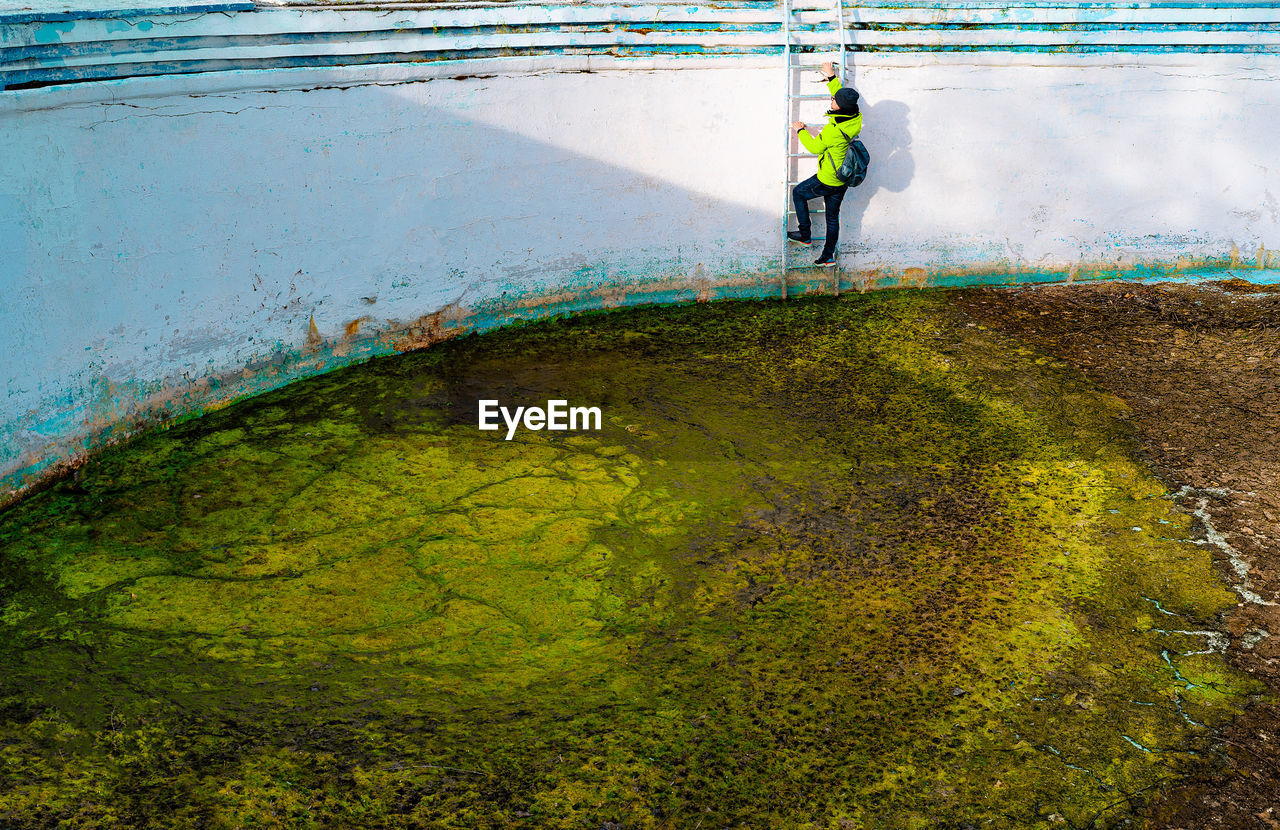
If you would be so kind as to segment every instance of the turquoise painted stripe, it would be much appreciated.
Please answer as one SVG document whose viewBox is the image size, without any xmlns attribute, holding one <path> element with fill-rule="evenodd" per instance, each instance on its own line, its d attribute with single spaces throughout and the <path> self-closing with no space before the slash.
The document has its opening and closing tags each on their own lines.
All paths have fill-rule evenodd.
<svg viewBox="0 0 1280 830">
<path fill-rule="evenodd" d="M 39 86 L 72 82 L 179 74 L 195 74 L 219 71 L 305 68 L 440 61 L 529 56 L 598 54 L 622 57 L 643 57 L 655 55 L 705 56 L 781 55 L 779 47 L 728 48 L 693 46 L 633 46 L 620 47 L 547 49 L 539 48 L 506 48 L 463 50 L 445 50 L 434 52 L 405 52 L 353 55 L 298 56 L 265 60 L 243 59 L 161 62 L 141 62 L 125 64 L 102 64 L 79 67 L 11 71 L 0 73 L 0 80 L 10 88 L 26 85 Z"/>
<path fill-rule="evenodd" d="M 70 59 L 100 57 L 131 64 L 151 53 L 203 49 L 247 50 L 272 46 L 351 44 L 369 41 L 423 37 L 423 29 L 400 29 L 395 31 L 369 30 L 346 32 L 295 32 L 254 35 L 199 35 L 131 38 L 123 44 L 118 40 L 70 41 L 6 47 L 2 64 L 11 71 L 56 66 Z M 1276 9 L 1276 21 L 1271 23 L 1223 23 L 1194 25 L 1154 24 L 1123 29 L 1127 33 L 1174 33 L 1184 38 L 1218 32 L 1245 33 L 1273 33 L 1280 37 L 1280 9 Z M 617 24 L 601 23 L 590 29 L 580 29 L 576 33 L 631 32 L 704 35 L 710 40 L 722 33 L 723 23 L 694 21 L 680 24 L 632 24 L 618 28 Z M 935 24 L 906 23 L 902 24 L 856 23 L 849 26 L 851 31 L 881 32 L 902 35 L 921 32 L 967 33 L 972 31 L 967 24 L 949 23 Z M 983 31 L 1007 32 L 1011 35 L 1033 32 L 1052 32 L 1064 35 L 1076 32 L 1102 33 L 1116 31 L 1114 26 L 1096 23 L 1081 24 L 1068 27 L 1006 23 L 984 26 Z M 502 35 L 558 33 L 563 26 L 554 22 L 505 25 Z M 490 27 L 458 27 L 449 30 L 450 39 L 439 38 L 442 49 L 447 49 L 451 39 L 493 34 Z M 735 32 L 750 33 L 775 32 L 779 27 L 762 24 L 737 26 Z M 1190 48 L 1206 45 L 1187 42 L 1175 45 Z M 121 47 L 127 44 L 128 52 L 122 54 Z M 1032 47 L 1038 44 L 1010 44 Z M 854 49 L 866 48 L 855 43 Z M 668 44 L 674 47 L 688 44 Z M 1224 43 L 1218 46 L 1239 45 Z"/>
<path fill-rule="evenodd" d="M 48 23 L 100 19 L 151 17 L 171 15 L 255 10 L 256 4 L 245 0 L 210 0 L 206 2 L 172 5 L 131 7 L 118 5 L 101 8 L 67 8 L 67 4 L 58 4 L 45 11 L 39 10 L 39 4 L 20 7 L 7 7 L 0 5 L 0 24 L 17 26 L 21 24 Z"/>
<path fill-rule="evenodd" d="M 0 88 L 18 88 L 122 78 L 231 71 L 309 68 L 531 56 L 566 55 L 606 55 L 622 57 L 781 55 L 781 48 L 774 46 L 722 46 L 625 44 L 617 46 L 541 48 L 483 48 L 463 50 L 416 51 L 349 55 L 303 55 L 264 59 L 228 58 L 185 61 L 140 61 L 26 69 L 0 69 Z M 848 51 L 856 53 L 971 53 L 1114 54 L 1280 54 L 1280 42 L 1268 44 L 1140 45 L 1110 44 L 1067 44 L 1038 46 L 942 44 L 931 45 L 909 44 L 849 45 Z"/>
<path fill-rule="evenodd" d="M 780 10 L 772 4 L 754 3 L 708 7 L 648 4 L 591 6 L 539 5 L 390 9 L 362 7 L 242 11 L 248 3 L 231 2 L 127 8 L 128 0 L 103 0 L 104 6 L 62 11 L 49 0 L 29 0 L 36 5 L 25 11 L 0 4 L 0 45 L 0 86 L 11 88 L 155 75 L 546 55 L 773 55 L 781 50 Z M 1192 54 L 1280 54 L 1280 3 L 1010 3 L 976 2 L 939 6 L 913 2 L 847 5 L 850 51 L 899 53 Z M 796 29 L 800 51 L 831 43 L 837 35 L 813 13 L 805 13 Z"/>
</svg>

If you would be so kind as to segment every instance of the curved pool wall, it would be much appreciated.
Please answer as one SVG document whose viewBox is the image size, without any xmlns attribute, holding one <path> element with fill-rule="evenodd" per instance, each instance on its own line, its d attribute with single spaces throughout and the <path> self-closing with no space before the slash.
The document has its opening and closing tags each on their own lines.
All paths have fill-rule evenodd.
<svg viewBox="0 0 1280 830">
<path fill-rule="evenodd" d="M 871 177 L 845 201 L 838 271 L 781 273 L 784 121 L 780 10 L 771 4 L 259 7 L 237 2 L 125 8 L 129 3 L 73 8 L 32 0 L 37 5 L 0 4 L 0 351 L 7 369 L 0 404 L 0 504 L 93 449 L 143 428 L 358 360 L 524 319 L 586 308 L 839 290 L 1122 277 L 1275 279 L 1280 177 L 1272 147 L 1279 127 L 1280 9 L 1264 4 L 1004 4 L 847 6 L 847 74 L 863 94 Z M 802 36 L 817 45 L 834 35 L 815 30 Z"/>
</svg>

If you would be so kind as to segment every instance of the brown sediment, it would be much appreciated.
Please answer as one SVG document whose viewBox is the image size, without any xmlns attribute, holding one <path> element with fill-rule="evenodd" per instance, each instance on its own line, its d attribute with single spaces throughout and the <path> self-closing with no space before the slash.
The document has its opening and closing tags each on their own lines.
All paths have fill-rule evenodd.
<svg viewBox="0 0 1280 830">
<path fill-rule="evenodd" d="M 1122 283 L 965 291 L 954 294 L 954 303 L 979 322 L 1015 336 L 1081 369 L 1092 381 L 1124 399 L 1150 465 L 1172 490 L 1187 493 L 1180 503 L 1189 512 L 1199 510 L 1201 534 L 1213 549 L 1224 579 L 1236 589 L 1241 601 L 1228 616 L 1232 664 L 1264 682 L 1274 695 L 1280 694 L 1280 606 L 1271 604 L 1280 599 L 1280 288 L 1233 279 L 1199 286 Z M 1225 770 L 1203 768 L 1149 811 L 1151 828 L 1269 828 L 1280 824 L 1280 708 L 1273 703 L 1260 703 L 1247 710 L 1223 735 L 1220 751 L 1229 760 Z M 1232 554 L 1249 569 L 1243 579 Z M 1257 260 L 1270 259 L 1260 249 Z"/>
</svg>

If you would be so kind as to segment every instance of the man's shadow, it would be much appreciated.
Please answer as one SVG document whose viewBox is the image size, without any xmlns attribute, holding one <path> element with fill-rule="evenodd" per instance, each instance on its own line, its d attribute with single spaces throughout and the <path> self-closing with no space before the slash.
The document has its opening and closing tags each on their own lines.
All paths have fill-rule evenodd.
<svg viewBox="0 0 1280 830">
<path fill-rule="evenodd" d="M 866 105 L 864 98 L 861 108 L 865 128 L 860 136 L 870 155 L 870 160 L 867 178 L 846 197 L 841 214 L 841 249 L 855 263 L 869 251 L 863 241 L 862 225 L 865 213 L 872 199 L 882 190 L 898 194 L 908 187 L 914 177 L 914 161 L 911 151 L 911 137 L 909 121 L 909 108 L 904 102 L 888 100 Z"/>
</svg>

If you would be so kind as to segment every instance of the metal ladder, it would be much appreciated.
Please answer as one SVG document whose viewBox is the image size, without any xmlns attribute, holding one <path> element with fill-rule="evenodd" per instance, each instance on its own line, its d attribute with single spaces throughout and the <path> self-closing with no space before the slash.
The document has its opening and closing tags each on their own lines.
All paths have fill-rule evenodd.
<svg viewBox="0 0 1280 830">
<path fill-rule="evenodd" d="M 785 237 L 795 213 L 791 198 L 792 187 L 812 175 L 809 165 L 818 157 L 805 151 L 791 125 L 795 120 L 811 124 L 822 123 L 830 95 L 823 85 L 816 83 L 823 63 L 833 60 L 843 78 L 845 65 L 846 35 L 843 0 L 783 0 L 784 57 L 786 69 L 785 121 L 785 172 L 782 271 L 780 277 L 782 298 L 787 299 L 789 274 L 794 271 L 813 268 L 814 249 L 789 242 Z M 810 208 L 816 231 L 825 210 Z M 837 268 L 833 270 L 833 292 L 839 295 L 840 277 Z M 813 242 L 821 242 L 825 237 L 813 236 Z"/>
</svg>

